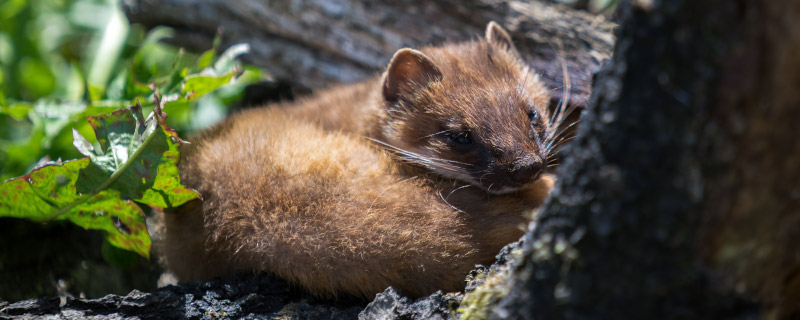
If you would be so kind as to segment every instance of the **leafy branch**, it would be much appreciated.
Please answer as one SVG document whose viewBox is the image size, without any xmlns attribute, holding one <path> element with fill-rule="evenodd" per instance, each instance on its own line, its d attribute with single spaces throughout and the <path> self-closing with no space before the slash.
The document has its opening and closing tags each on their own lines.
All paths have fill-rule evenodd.
<svg viewBox="0 0 800 320">
<path fill-rule="evenodd" d="M 202 71 L 190 74 L 186 68 L 176 70 L 173 77 L 163 84 L 167 94 L 162 97 L 156 84 L 150 84 L 153 104 L 153 110 L 145 119 L 141 103 L 106 114 L 88 115 L 86 119 L 96 138 L 94 143 L 83 136 L 78 129 L 72 128 L 72 144 L 85 158 L 67 161 L 49 161 L 37 166 L 28 174 L 0 182 L 0 217 L 24 218 L 42 222 L 66 220 L 84 228 L 105 231 L 107 242 L 117 247 L 135 252 L 144 257 L 149 257 L 151 243 L 141 205 L 164 208 L 179 206 L 200 196 L 197 192 L 182 185 L 177 165 L 180 159 L 179 146 L 183 142 L 175 131 L 166 124 L 163 109 L 169 105 L 185 105 L 235 81 L 243 70 L 235 58 L 248 50 L 247 44 L 231 46 L 213 65 L 209 61 Z M 209 60 L 216 55 L 212 52 L 203 56 Z"/>
<path fill-rule="evenodd" d="M 74 144 L 87 158 L 64 162 L 52 162 L 33 170 L 30 174 L 8 180 L 0 184 L 0 192 L 3 196 L 0 206 L 0 216 L 34 219 L 40 221 L 61 220 L 65 219 L 87 229 L 105 230 L 110 244 L 136 252 L 148 258 L 151 244 L 142 210 L 133 200 L 148 205 L 162 207 L 173 207 L 199 197 L 196 192 L 181 185 L 177 165 L 179 158 L 178 146 L 181 141 L 171 129 L 165 125 L 161 109 L 161 103 L 156 95 L 156 107 L 147 119 L 143 119 L 140 104 L 105 115 L 88 117 L 101 146 L 97 151 L 78 131 L 74 131 Z"/>
</svg>

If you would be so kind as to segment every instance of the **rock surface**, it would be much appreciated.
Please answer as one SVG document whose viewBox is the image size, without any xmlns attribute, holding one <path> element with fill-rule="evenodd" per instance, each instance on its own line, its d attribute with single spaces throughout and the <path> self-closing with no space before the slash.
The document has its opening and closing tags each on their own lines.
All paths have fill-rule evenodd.
<svg viewBox="0 0 800 320">
<path fill-rule="evenodd" d="M 285 281 L 265 276 L 257 277 L 240 277 L 223 281 L 217 280 L 206 282 L 190 282 L 175 286 L 168 286 L 149 293 L 135 290 L 124 296 L 112 295 L 94 299 L 52 298 L 44 298 L 25 300 L 14 303 L 0 302 L 0 318 L 19 319 L 35 318 L 52 319 L 230 319 L 355 319 L 363 307 L 363 303 L 352 301 L 328 301 L 321 303 L 310 296 L 294 291 Z"/>
<path fill-rule="evenodd" d="M 319 299 L 299 291 L 280 279 L 267 276 L 242 276 L 229 279 L 203 282 L 196 281 L 167 286 L 150 293 L 134 290 L 126 295 L 108 295 L 100 298 L 84 299 L 47 297 L 10 303 L 0 300 L 0 319 L 220 319 L 348 319 L 371 320 L 405 319 L 410 320 L 453 319 L 462 297 L 462 293 L 447 293 L 437 292 L 429 296 L 416 299 L 407 298 L 399 291 L 390 287 L 378 294 L 372 302 L 361 301 L 354 298 L 342 297 L 335 301 Z M 520 246 L 522 242 L 516 242 L 502 249 L 497 257 L 498 261 L 489 267 L 478 265 L 467 277 L 467 292 L 479 285 L 485 277 L 480 275 L 490 274 L 508 262 L 512 251 Z"/>
</svg>

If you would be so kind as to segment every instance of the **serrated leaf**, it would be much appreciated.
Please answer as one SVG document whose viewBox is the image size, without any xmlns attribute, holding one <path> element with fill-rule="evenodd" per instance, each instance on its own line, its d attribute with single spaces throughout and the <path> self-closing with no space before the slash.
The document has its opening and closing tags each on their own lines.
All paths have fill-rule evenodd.
<svg viewBox="0 0 800 320">
<path fill-rule="evenodd" d="M 135 252 L 149 258 L 150 241 L 143 214 L 139 206 L 130 199 L 154 206 L 163 207 L 177 206 L 199 197 L 196 192 L 181 185 L 177 165 L 179 158 L 177 134 L 165 125 L 161 109 L 164 102 L 156 95 L 154 112 L 146 119 L 142 116 L 141 105 L 115 111 L 110 114 L 88 117 L 89 123 L 95 131 L 100 148 L 96 148 L 75 130 L 73 130 L 73 143 L 87 158 L 72 161 L 51 163 L 35 169 L 27 175 L 5 181 L 0 186 L 0 216 L 26 218 L 38 221 L 67 220 L 88 229 L 105 230 L 110 244 Z"/>
<path fill-rule="evenodd" d="M 178 149 L 180 141 L 176 133 L 166 126 L 158 106 L 146 120 L 142 115 L 140 104 L 129 108 L 116 111 L 110 114 L 88 117 L 88 121 L 94 129 L 100 147 L 92 158 L 94 166 L 87 167 L 80 175 L 97 182 L 114 178 L 111 188 L 119 191 L 128 198 L 153 206 L 165 208 L 177 206 L 198 197 L 196 192 L 180 184 L 180 178 L 177 166 L 180 157 Z M 90 189 L 79 189 L 87 193 Z"/>
<path fill-rule="evenodd" d="M 0 194 L 3 198 L 0 202 L 0 216 L 31 219 L 35 221 L 68 220 L 84 228 L 105 231 L 109 242 L 119 247 L 136 252 L 145 257 L 149 257 L 151 241 L 147 232 L 144 216 L 139 206 L 129 200 L 122 200 L 119 191 L 109 189 L 86 195 L 76 189 L 87 181 L 81 181 L 80 171 L 92 165 L 89 158 L 70 161 L 51 163 L 33 170 L 30 174 L 8 180 L 0 184 Z"/>
</svg>

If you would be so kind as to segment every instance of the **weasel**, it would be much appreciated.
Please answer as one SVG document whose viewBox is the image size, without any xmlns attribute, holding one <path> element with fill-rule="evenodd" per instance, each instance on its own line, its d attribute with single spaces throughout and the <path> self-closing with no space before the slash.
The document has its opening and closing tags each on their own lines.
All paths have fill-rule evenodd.
<svg viewBox="0 0 800 320">
<path fill-rule="evenodd" d="M 410 296 L 422 296 L 438 290 L 462 291 L 466 273 L 477 264 L 490 264 L 501 247 L 520 238 L 525 213 L 541 205 L 552 188 L 554 177 L 544 173 L 557 128 L 548 111 L 549 96 L 544 86 L 520 58 L 507 32 L 491 21 L 484 39 L 417 50 L 399 49 L 382 75 L 355 85 L 340 86 L 292 104 L 273 105 L 241 112 L 195 137 L 191 144 L 182 146 L 181 177 L 184 184 L 199 191 L 204 200 L 191 202 L 165 215 L 166 239 L 163 248 L 167 266 L 180 280 L 202 279 L 242 272 L 273 273 L 320 296 L 347 294 L 368 298 L 392 285 Z"/>
</svg>

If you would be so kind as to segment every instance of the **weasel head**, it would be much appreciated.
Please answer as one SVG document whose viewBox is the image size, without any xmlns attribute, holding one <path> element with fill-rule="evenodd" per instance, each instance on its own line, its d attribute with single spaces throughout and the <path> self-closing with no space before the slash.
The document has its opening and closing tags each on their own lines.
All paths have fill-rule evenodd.
<svg viewBox="0 0 800 320">
<path fill-rule="evenodd" d="M 508 193 L 523 189 L 539 179 L 543 173 L 548 159 L 549 116 L 547 107 L 549 100 L 548 91 L 520 57 L 507 32 L 492 21 L 487 27 L 485 40 L 428 48 L 422 50 L 402 49 L 395 54 L 382 78 L 382 98 L 385 112 L 381 125 L 381 143 L 405 160 L 428 169 L 444 177 L 460 180 L 495 194 Z"/>
</svg>

